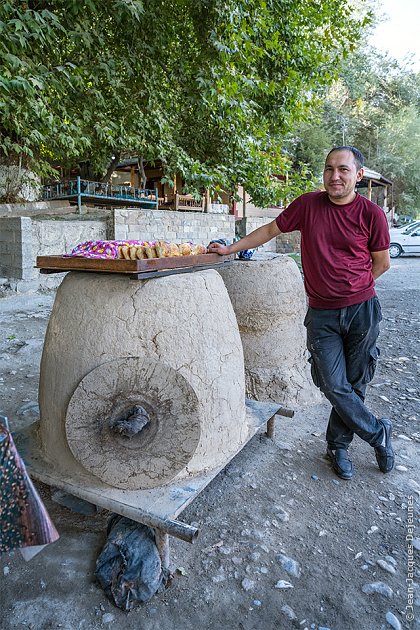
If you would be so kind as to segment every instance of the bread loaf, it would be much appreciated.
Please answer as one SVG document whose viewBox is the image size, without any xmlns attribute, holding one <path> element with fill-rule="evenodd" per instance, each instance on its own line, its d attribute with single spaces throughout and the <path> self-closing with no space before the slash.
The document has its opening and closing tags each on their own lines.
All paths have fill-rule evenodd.
<svg viewBox="0 0 420 630">
<path fill-rule="evenodd" d="M 134 260 L 139 259 L 145 259 L 186 256 L 205 254 L 207 250 L 206 246 L 202 244 L 194 244 L 190 242 L 183 242 L 179 244 L 174 242 L 170 243 L 163 241 L 153 242 L 141 241 L 131 241 L 131 245 L 118 245 L 117 251 L 118 253 L 118 259 Z"/>
<path fill-rule="evenodd" d="M 179 244 L 179 249 L 180 253 L 182 256 L 186 256 L 191 255 L 192 249 L 191 243 L 187 242 L 186 242 Z"/>
<path fill-rule="evenodd" d="M 146 256 L 148 259 L 157 258 L 157 254 L 156 252 L 155 245 L 153 244 L 149 244 L 144 246 L 144 249 Z"/>
<path fill-rule="evenodd" d="M 170 251 L 168 243 L 164 241 L 160 241 L 156 243 L 155 247 L 156 253 L 158 258 L 162 258 L 170 256 L 169 251 Z"/>
<path fill-rule="evenodd" d="M 169 256 L 171 257 L 176 256 L 180 256 L 181 254 L 179 248 L 179 246 L 175 243 L 170 243 L 169 246 Z"/>
<path fill-rule="evenodd" d="M 207 253 L 207 247 L 201 244 L 196 244 L 192 246 L 192 252 L 191 250 L 192 255 L 196 255 L 203 254 Z"/>
</svg>

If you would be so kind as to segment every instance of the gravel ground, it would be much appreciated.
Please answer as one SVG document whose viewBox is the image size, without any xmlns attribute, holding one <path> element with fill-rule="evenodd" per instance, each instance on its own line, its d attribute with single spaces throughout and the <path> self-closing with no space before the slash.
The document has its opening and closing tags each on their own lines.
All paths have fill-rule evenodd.
<svg viewBox="0 0 420 630">
<path fill-rule="evenodd" d="M 387 476 L 379 473 L 371 447 L 356 438 L 350 452 L 355 466 L 355 479 L 346 482 L 336 478 L 324 457 L 324 433 L 329 410 L 326 403 L 297 411 L 293 419 L 279 418 L 275 440 L 257 435 L 183 513 L 181 519 L 200 528 L 200 536 L 194 545 L 171 539 L 171 560 L 174 577 L 169 588 L 128 614 L 110 604 L 94 579 L 95 561 L 104 542 L 108 512 L 85 516 L 74 513 L 51 500 L 49 487 L 37 485 L 61 537 L 27 564 L 17 551 L 0 557 L 1 628 L 117 629 L 168 630 L 208 629 L 215 630 L 281 630 L 290 628 L 344 630 L 378 630 L 392 628 L 420 628 L 419 502 L 420 384 L 419 314 L 420 308 L 420 257 L 404 257 L 392 261 L 392 269 L 377 282 L 384 317 L 380 339 L 381 359 L 374 381 L 369 388 L 367 403 L 378 416 L 393 418 L 397 469 Z M 21 296 L 5 293 L 0 302 L 0 362 L 2 394 L 0 412 L 8 415 L 14 431 L 37 418 L 37 391 L 43 338 L 54 297 L 53 293 Z M 410 546 L 413 520 L 415 547 Z"/>
</svg>

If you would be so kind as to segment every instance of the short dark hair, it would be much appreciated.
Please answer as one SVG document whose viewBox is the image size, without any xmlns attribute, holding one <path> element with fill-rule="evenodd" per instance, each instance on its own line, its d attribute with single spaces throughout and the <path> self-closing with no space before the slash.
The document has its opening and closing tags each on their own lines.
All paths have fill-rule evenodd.
<svg viewBox="0 0 420 630">
<path fill-rule="evenodd" d="M 352 153 L 358 170 L 364 167 L 364 157 L 362 153 L 356 148 L 352 146 L 348 145 L 349 146 L 338 146 L 331 149 L 326 158 L 327 159 L 333 152 L 340 151 L 348 151 Z"/>
</svg>

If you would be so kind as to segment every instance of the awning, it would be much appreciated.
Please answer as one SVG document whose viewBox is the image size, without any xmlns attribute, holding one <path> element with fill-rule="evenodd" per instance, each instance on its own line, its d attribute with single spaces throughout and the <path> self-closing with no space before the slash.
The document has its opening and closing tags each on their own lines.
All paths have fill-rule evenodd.
<svg viewBox="0 0 420 630">
<path fill-rule="evenodd" d="M 384 186 L 391 185 L 392 187 L 392 182 L 381 174 L 371 169 L 364 167 L 364 174 L 362 180 L 356 184 L 356 188 L 365 188 L 369 186 L 369 181 L 371 186 Z"/>
</svg>

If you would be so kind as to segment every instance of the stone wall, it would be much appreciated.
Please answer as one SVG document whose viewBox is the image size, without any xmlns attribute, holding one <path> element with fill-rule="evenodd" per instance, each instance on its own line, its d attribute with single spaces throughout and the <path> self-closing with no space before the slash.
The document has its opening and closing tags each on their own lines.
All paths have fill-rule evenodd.
<svg viewBox="0 0 420 630">
<path fill-rule="evenodd" d="M 32 235 L 34 256 L 43 255 L 49 255 L 69 253 L 73 247 L 82 242 L 95 239 L 102 240 L 107 238 L 107 223 L 103 220 L 73 220 L 69 221 L 65 220 L 38 220 L 32 220 Z"/>
<path fill-rule="evenodd" d="M 276 251 L 279 253 L 285 253 L 300 252 L 301 236 L 299 231 L 295 231 L 293 232 L 280 234 L 276 239 Z"/>
<path fill-rule="evenodd" d="M 32 220 L 32 236 L 33 264 L 35 265 L 37 256 L 44 255 L 51 255 L 68 253 L 78 244 L 90 240 L 102 240 L 113 237 L 107 235 L 107 222 L 104 220 L 38 220 Z M 59 286 L 65 274 L 41 274 L 38 269 L 34 269 L 34 276 L 40 287 L 47 288 L 55 288 Z"/>
<path fill-rule="evenodd" d="M 180 242 L 186 240 L 207 244 L 211 240 L 217 238 L 225 238 L 232 241 L 235 234 L 235 219 L 233 215 L 188 212 L 160 211 L 140 209 L 115 209 L 113 219 L 86 214 L 63 218 L 33 217 L 16 217 L 0 218 L 0 277 L 4 278 L 3 286 L 8 283 L 14 290 L 22 291 L 33 290 L 40 288 L 56 288 L 61 282 L 65 274 L 41 274 L 35 267 L 37 256 L 69 253 L 76 244 L 93 239 L 168 240 Z"/>
<path fill-rule="evenodd" d="M 283 233 L 275 239 L 273 239 L 257 249 L 261 252 L 282 253 L 300 252 L 300 232 Z M 236 232 L 237 236 L 242 237 L 248 234 L 256 229 L 273 221 L 273 217 L 246 217 L 237 221 L 237 227 Z"/>
<path fill-rule="evenodd" d="M 107 223 L 103 220 L 56 220 L 34 219 L 27 217 L 15 217 L 13 218 L 0 218 L 0 276 L 7 278 L 12 289 L 21 291 L 30 290 L 35 290 L 42 287 L 49 288 L 56 288 L 61 282 L 64 274 L 42 274 L 35 268 L 37 256 L 68 253 L 75 245 L 86 240 L 107 238 Z"/>
<path fill-rule="evenodd" d="M 236 230 L 236 235 L 242 238 L 250 233 L 256 229 L 273 221 L 273 218 L 265 217 L 246 217 L 237 221 Z M 264 245 L 259 247 L 258 250 L 260 252 L 276 252 L 276 241 L 277 240 L 273 239 Z"/>
<path fill-rule="evenodd" d="M 33 279 L 33 263 L 34 265 L 32 242 L 32 220 L 26 217 L 16 217 L 11 219 L 0 218 L 0 275 L 10 279 L 22 281 L 24 283 L 30 283 Z"/>
<path fill-rule="evenodd" d="M 235 235 L 235 220 L 234 215 L 191 212 L 181 212 L 162 210 L 128 209 L 115 209 L 114 214 L 115 239 L 142 240 L 166 240 L 178 242 L 191 241 L 207 244 L 211 239 L 226 238 L 232 241 Z"/>
<path fill-rule="evenodd" d="M 270 252 L 282 254 L 289 254 L 292 252 L 300 252 L 300 232 L 291 232 L 287 234 L 281 234 L 275 239 L 273 239 L 258 249 L 261 252 Z M 273 221 L 273 217 L 246 217 L 237 221 L 236 235 L 242 238 L 251 232 L 262 226 Z"/>
<path fill-rule="evenodd" d="M 0 204 L 0 217 L 20 217 L 18 216 L 32 217 L 38 215 L 56 215 L 71 214 L 77 212 L 76 206 L 71 206 L 69 202 L 61 200 L 55 201 L 38 201 L 23 203 Z M 83 212 L 87 211 L 86 207 L 82 207 Z"/>
<path fill-rule="evenodd" d="M 232 241 L 235 236 L 243 236 L 274 219 L 267 217 L 247 217 L 236 221 L 233 215 L 223 214 L 121 208 L 113 211 L 101 212 L 91 209 L 90 214 L 61 216 L 54 218 L 46 216 L 28 216 L 0 217 L 0 277 L 8 279 L 10 286 L 16 290 L 30 290 L 40 288 L 56 288 L 61 282 L 64 274 L 41 274 L 35 267 L 37 255 L 67 254 L 78 243 L 93 239 L 149 240 L 190 241 L 207 244 L 213 239 L 222 238 Z M 288 234 L 283 234 L 258 249 L 262 252 L 272 252 L 287 253 L 300 251 L 300 233 L 295 232 Z M 43 209 L 34 207 L 34 211 L 39 213 Z"/>
</svg>

